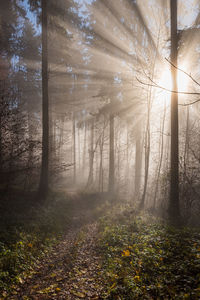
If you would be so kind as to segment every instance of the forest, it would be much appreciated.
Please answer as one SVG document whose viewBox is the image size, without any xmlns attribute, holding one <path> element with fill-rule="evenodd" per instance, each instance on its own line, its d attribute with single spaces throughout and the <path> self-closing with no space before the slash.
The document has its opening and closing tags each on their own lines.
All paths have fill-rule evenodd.
<svg viewBox="0 0 200 300">
<path fill-rule="evenodd" d="M 200 0 L 0 0 L 0 300 L 86 299 L 97 300 L 135 300 L 200 299 L 200 123 L 198 111 L 200 107 Z"/>
</svg>

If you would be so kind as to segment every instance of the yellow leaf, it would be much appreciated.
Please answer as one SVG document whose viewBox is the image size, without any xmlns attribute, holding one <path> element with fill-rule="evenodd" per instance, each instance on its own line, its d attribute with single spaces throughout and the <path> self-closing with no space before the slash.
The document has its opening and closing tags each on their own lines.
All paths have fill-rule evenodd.
<svg viewBox="0 0 200 300">
<path fill-rule="evenodd" d="M 63 280 L 64 279 L 60 277 L 55 279 L 57 280 L 55 281 L 59 282 Z"/>
<path fill-rule="evenodd" d="M 111 289 L 112 289 L 116 286 L 116 282 L 114 283 L 113 284 L 110 288 Z"/>
<path fill-rule="evenodd" d="M 128 250 L 123 250 L 122 255 L 123 256 L 127 256 L 125 257 L 130 256 L 130 251 Z"/>
<path fill-rule="evenodd" d="M 62 290 L 60 288 L 56 288 L 57 293 L 58 292 Z"/>
<path fill-rule="evenodd" d="M 189 298 L 190 296 L 190 294 L 184 294 L 185 299 L 186 298 Z"/>
<path fill-rule="evenodd" d="M 30 242 L 27 246 L 31 248 L 33 247 L 33 244 L 31 243 Z"/>
<path fill-rule="evenodd" d="M 134 275 L 134 280 L 139 281 L 140 280 L 140 276 L 136 275 L 135 277 Z"/>
<path fill-rule="evenodd" d="M 19 284 L 20 282 L 22 285 L 23 281 L 21 277 L 20 277 L 18 277 Z"/>
<path fill-rule="evenodd" d="M 80 298 L 85 298 L 86 295 L 80 292 L 72 291 L 71 292 L 72 294 Z"/>
<path fill-rule="evenodd" d="M 36 289 L 39 287 L 39 284 L 38 284 L 36 285 L 35 285 L 31 288 Z"/>
</svg>

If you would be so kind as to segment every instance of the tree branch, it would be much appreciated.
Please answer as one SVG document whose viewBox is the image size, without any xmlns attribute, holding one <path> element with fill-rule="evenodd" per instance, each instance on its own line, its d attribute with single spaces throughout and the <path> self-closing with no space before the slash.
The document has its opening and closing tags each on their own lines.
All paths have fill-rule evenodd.
<svg viewBox="0 0 200 300">
<path fill-rule="evenodd" d="M 198 99 L 194 101 L 189 103 L 179 104 L 179 106 L 187 106 L 192 105 L 196 103 L 200 102 L 200 99 Z"/>
<path fill-rule="evenodd" d="M 183 73 L 189 77 L 193 82 L 199 86 L 200 86 L 200 83 L 195 80 L 194 77 L 189 74 L 185 71 L 179 68 L 172 63 L 169 59 L 165 58 L 165 60 L 175 68 Z"/>
<path fill-rule="evenodd" d="M 147 83 L 142 81 L 137 77 L 136 76 L 137 81 L 142 84 L 147 86 L 151 86 L 154 87 L 159 88 L 168 92 L 180 94 L 189 95 L 200 95 L 200 92 L 188 92 L 173 90 L 168 89 L 160 85 L 159 85 L 155 82 L 149 77 L 147 78 L 153 83 Z"/>
</svg>

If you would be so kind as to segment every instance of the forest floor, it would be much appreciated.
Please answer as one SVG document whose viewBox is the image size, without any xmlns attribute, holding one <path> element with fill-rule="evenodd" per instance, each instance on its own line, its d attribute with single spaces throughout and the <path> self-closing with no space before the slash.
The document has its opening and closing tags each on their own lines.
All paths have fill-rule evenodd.
<svg viewBox="0 0 200 300">
<path fill-rule="evenodd" d="M 43 255 L 36 254 L 36 258 L 31 266 L 25 267 L 25 271 L 19 272 L 16 270 L 10 273 L 13 278 L 8 285 L 8 290 L 4 288 L 4 292 L 0 293 L 0 299 L 39 299 L 84 299 L 100 299 L 104 289 L 101 273 L 101 260 L 97 246 L 98 234 L 98 219 L 104 215 L 106 207 L 110 207 L 110 204 L 106 203 L 106 199 L 105 195 L 93 194 L 79 194 L 73 190 L 66 194 L 66 207 L 62 207 L 64 203 L 61 204 L 62 214 L 61 218 L 66 217 L 62 225 L 66 233 L 62 234 L 60 238 L 46 245 L 43 250 Z M 13 255 L 18 256 L 14 261 L 10 261 L 10 256 L 6 262 L 8 270 L 11 263 L 16 266 L 19 258 L 25 251 L 34 252 L 34 248 L 40 247 L 40 240 L 35 242 L 34 241 L 35 228 L 31 233 L 32 237 L 24 241 L 23 238 L 17 240 L 12 248 L 4 250 L 6 257 L 8 251 L 13 253 Z M 49 227 L 49 220 L 44 224 L 39 224 L 39 231 L 49 230 L 53 235 L 57 234 Z M 48 217 L 54 217 L 56 222 L 58 217 L 49 212 L 42 216 L 42 218 Z M 0 259 L 0 265 L 6 265 L 4 261 Z M 30 260 L 30 257 L 26 255 L 23 260 Z M 46 235 L 45 241 L 53 238 Z M 41 243 L 45 243 L 42 238 Z M 2 278 L 5 272 L 2 272 Z M 63 194 L 61 201 L 63 202 Z"/>
<path fill-rule="evenodd" d="M 96 247 L 97 231 L 97 223 L 95 222 L 75 230 L 71 230 L 65 237 L 63 241 L 55 247 L 53 249 L 44 260 L 40 261 L 40 265 L 34 270 L 34 276 L 25 282 L 18 291 L 16 296 L 12 296 L 12 299 L 82 299 L 100 299 L 103 292 L 104 286 L 101 280 L 101 261 Z"/>
<path fill-rule="evenodd" d="M 84 204 L 82 203 L 74 197 L 74 203 L 72 221 L 71 225 L 66 234 L 58 245 L 54 246 L 52 250 L 42 260 L 38 261 L 38 265 L 32 272 L 34 275 L 29 278 L 18 288 L 17 295 L 13 295 L 11 299 L 32 299 L 36 300 L 49 299 L 91 299 L 95 300 L 100 299 L 103 293 L 104 285 L 101 279 L 102 278 L 101 259 L 97 248 L 98 230 L 98 221 L 93 220 L 98 218 L 102 215 L 101 208 L 96 217 L 93 215 L 94 211 L 91 207 L 87 207 L 88 201 Z"/>
<path fill-rule="evenodd" d="M 200 299 L 200 233 L 198 228 L 175 228 L 168 225 L 162 220 L 144 213 L 138 215 L 130 204 L 119 201 L 111 202 L 107 194 L 79 194 L 73 192 L 59 199 L 58 195 L 53 199 L 49 209 L 45 210 L 37 220 L 31 221 L 26 231 L 20 230 L 17 237 L 15 232 L 15 240 L 9 245 L 4 245 L 3 255 L 0 255 L 0 283 L 4 280 L 8 285 L 2 285 L 4 290 L 0 299 L 18 300 L 63 299 L 67 300 L 84 299 L 89 300 L 112 299 L 121 300 L 146 299 L 150 300 L 157 299 Z M 38 226 L 32 228 L 34 221 Z M 59 226 L 55 232 L 55 225 Z"/>
</svg>

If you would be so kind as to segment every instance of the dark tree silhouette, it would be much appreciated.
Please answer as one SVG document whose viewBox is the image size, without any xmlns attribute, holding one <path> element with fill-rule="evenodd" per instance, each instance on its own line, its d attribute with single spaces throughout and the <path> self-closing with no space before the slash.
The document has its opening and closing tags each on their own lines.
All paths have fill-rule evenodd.
<svg viewBox="0 0 200 300">
<path fill-rule="evenodd" d="M 49 110 L 48 87 L 48 32 L 47 25 L 48 27 L 47 6 L 47 0 L 42 0 L 42 162 L 40 180 L 39 189 L 38 194 L 39 192 L 39 199 L 45 199 L 47 195 L 48 191 L 48 176 L 49 170 L 48 172 L 49 166 Z"/>
<path fill-rule="evenodd" d="M 169 211 L 169 216 L 172 222 L 178 220 L 180 214 L 179 207 L 179 154 L 178 131 L 178 93 L 173 93 L 172 91 L 171 96 L 171 170 L 170 168 L 171 174 L 170 194 Z M 171 20 L 171 60 L 172 64 L 171 66 L 172 86 L 172 90 L 176 91 L 178 90 L 177 81 L 177 68 L 172 65 L 174 65 L 177 66 L 178 48 L 177 21 L 177 0 L 171 0 L 170 4 Z"/>
</svg>

